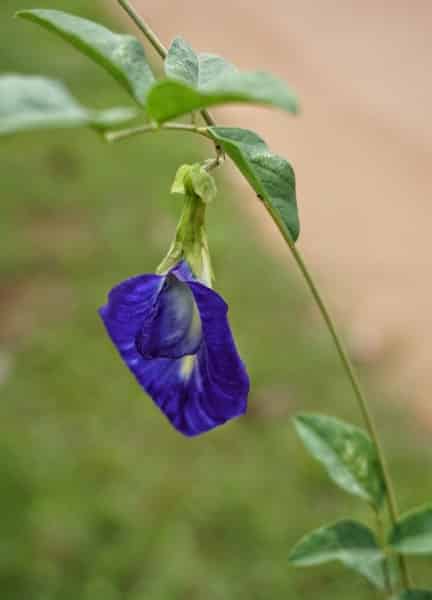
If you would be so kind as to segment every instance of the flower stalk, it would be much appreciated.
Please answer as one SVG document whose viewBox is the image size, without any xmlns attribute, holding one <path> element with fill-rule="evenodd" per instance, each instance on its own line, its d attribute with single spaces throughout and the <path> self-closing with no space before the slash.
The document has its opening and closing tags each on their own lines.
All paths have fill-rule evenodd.
<svg viewBox="0 0 432 600">
<path fill-rule="evenodd" d="M 152 123 L 132 128 L 124 129 L 116 131 L 110 131 L 105 134 L 105 139 L 110 142 L 114 142 L 139 135 L 150 133 L 156 133 L 162 131 L 178 131 L 200 135 L 210 139 L 210 136 L 207 131 L 207 127 L 196 127 L 198 126 L 179 123 L 171 123 L 167 122 L 159 126 Z"/>
<path fill-rule="evenodd" d="M 325 303 L 300 253 L 292 239 L 290 233 L 270 206 L 264 203 L 266 208 L 281 234 L 290 250 L 295 262 L 301 273 L 313 297 L 333 341 L 345 372 L 349 380 L 368 432 L 374 444 L 380 464 L 386 490 L 386 497 L 389 516 L 392 526 L 396 525 L 398 518 L 398 508 L 396 496 L 384 453 L 373 417 L 369 408 L 365 395 L 350 358 L 337 331 L 335 324 Z M 404 589 L 408 589 L 411 584 L 407 564 L 403 555 L 399 555 L 398 560 Z"/>
</svg>

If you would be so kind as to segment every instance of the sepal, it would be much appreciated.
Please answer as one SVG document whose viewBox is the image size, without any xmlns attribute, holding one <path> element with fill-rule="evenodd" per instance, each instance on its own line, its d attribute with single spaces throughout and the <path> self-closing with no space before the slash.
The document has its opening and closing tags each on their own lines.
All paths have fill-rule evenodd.
<svg viewBox="0 0 432 600">
<path fill-rule="evenodd" d="M 181 216 L 176 231 L 175 237 L 167 254 L 157 269 L 157 273 L 165 274 L 176 264 L 183 259 L 188 263 L 195 277 L 209 287 L 213 284 L 214 278 L 205 227 L 205 216 L 206 204 L 216 196 L 216 186 L 212 177 L 199 163 L 191 165 L 182 165 L 177 172 L 171 189 L 171 193 L 184 195 L 184 204 Z"/>
</svg>

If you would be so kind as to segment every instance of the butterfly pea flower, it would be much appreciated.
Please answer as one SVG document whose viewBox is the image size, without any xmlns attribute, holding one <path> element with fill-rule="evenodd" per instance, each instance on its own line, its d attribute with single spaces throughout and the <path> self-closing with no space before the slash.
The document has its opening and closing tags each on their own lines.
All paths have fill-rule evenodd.
<svg viewBox="0 0 432 600">
<path fill-rule="evenodd" d="M 205 201 L 211 195 L 207 188 L 209 175 L 200 167 L 195 165 L 179 171 L 173 191 L 185 193 L 185 203 L 174 241 L 167 255 L 155 274 L 145 274 L 130 278 L 114 287 L 109 294 L 107 303 L 99 312 L 108 333 L 123 360 L 145 392 L 149 395 L 175 428 L 186 436 L 194 436 L 214 428 L 246 412 L 249 380 L 246 370 L 237 350 L 227 317 L 228 307 L 222 297 L 212 289 L 212 273 L 204 225 Z M 205 182 L 204 189 L 198 184 Z"/>
</svg>

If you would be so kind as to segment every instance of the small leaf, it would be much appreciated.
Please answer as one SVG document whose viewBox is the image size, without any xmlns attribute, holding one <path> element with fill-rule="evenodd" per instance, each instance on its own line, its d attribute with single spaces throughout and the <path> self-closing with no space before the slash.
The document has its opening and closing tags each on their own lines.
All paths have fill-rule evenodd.
<svg viewBox="0 0 432 600">
<path fill-rule="evenodd" d="M 155 84 L 149 94 L 148 103 L 149 115 L 159 123 L 196 110 L 229 102 L 242 102 L 268 105 L 278 107 L 295 114 L 298 110 L 297 99 L 284 82 L 267 73 L 261 72 L 240 72 L 236 67 L 219 56 L 207 53 L 197 54 L 184 38 L 178 37 L 173 41 L 165 61 L 165 69 L 168 79 Z"/>
<path fill-rule="evenodd" d="M 261 199 L 275 211 L 289 232 L 294 241 L 298 238 L 300 228 L 297 209 L 295 183 L 295 174 L 290 164 L 285 159 L 270 152 L 266 144 L 258 135 L 251 131 L 235 128 L 211 127 L 208 131 L 213 138 L 231 158 L 248 181 L 251 186 Z"/>
<path fill-rule="evenodd" d="M 71 95 L 61 82 L 40 77 L 10 74 L 0 76 L 0 135 L 13 133 L 26 130 L 83 126 L 107 127 L 130 120 L 136 116 L 136 112 L 132 109 L 126 108 L 117 108 L 101 111 L 90 110 L 79 104 Z"/>
<path fill-rule="evenodd" d="M 304 444 L 315 458 L 323 464 L 332 480 L 349 493 L 362 497 L 370 503 L 377 509 L 381 507 L 385 492 L 385 487 L 380 466 L 374 445 L 364 431 L 358 428 L 334 418 L 320 415 L 307 414 L 297 416 L 294 421 L 296 429 Z"/>
<path fill-rule="evenodd" d="M 403 554 L 432 554 L 432 504 L 416 509 L 400 517 L 396 525 L 390 535 L 389 543 L 394 549 Z"/>
<path fill-rule="evenodd" d="M 432 591 L 426 590 L 406 590 L 393 597 L 392 600 L 432 600 Z"/>
<path fill-rule="evenodd" d="M 182 37 L 176 37 L 170 47 L 165 62 L 165 72 L 168 78 L 182 82 L 200 90 L 205 90 L 207 85 L 213 80 L 225 74 L 238 72 L 234 66 L 217 55 L 205 53 L 196 54 L 192 47 Z"/>
<path fill-rule="evenodd" d="M 297 100 L 285 83 L 269 74 L 262 72 L 243 73 L 232 71 L 226 72 L 206 83 L 205 87 L 197 89 L 180 81 L 166 79 L 155 83 L 149 91 L 147 103 L 147 112 L 151 118 L 160 123 L 200 109 L 222 104 L 243 102 L 278 107 L 294 114 L 298 111 Z"/>
<path fill-rule="evenodd" d="M 325 526 L 306 535 L 292 550 L 289 557 L 290 563 L 296 566 L 312 566 L 332 561 L 339 561 L 367 578 L 375 585 L 381 589 L 385 588 L 385 578 L 384 565 L 385 557 L 379 547 L 371 530 L 360 523 L 349 520 L 343 520 L 329 526 Z"/>
<path fill-rule="evenodd" d="M 76 48 L 107 70 L 118 82 L 122 84 L 139 104 L 144 105 L 146 100 L 147 92 L 154 81 L 154 77 L 148 64 L 143 46 L 137 39 L 130 35 L 116 34 L 95 22 L 56 10 L 35 9 L 18 11 L 16 16 L 36 23 L 57 34 L 70 43 Z"/>
</svg>

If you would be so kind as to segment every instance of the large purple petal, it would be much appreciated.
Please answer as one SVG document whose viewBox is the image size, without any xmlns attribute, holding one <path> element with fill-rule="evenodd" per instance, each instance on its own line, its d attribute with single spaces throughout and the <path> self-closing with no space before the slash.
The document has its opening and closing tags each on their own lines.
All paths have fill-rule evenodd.
<svg viewBox="0 0 432 600">
<path fill-rule="evenodd" d="M 188 284 L 194 296 L 201 318 L 203 337 L 203 342 L 197 356 L 196 375 L 203 393 L 197 399 L 205 413 L 213 419 L 223 421 L 246 412 L 247 405 L 247 397 L 249 390 L 249 379 L 244 365 L 236 348 L 227 317 L 228 307 L 223 298 L 211 289 L 200 283 L 190 281 Z"/>
<path fill-rule="evenodd" d="M 160 316 L 166 311 L 170 315 L 179 299 L 177 284 L 186 285 L 182 282 L 171 282 L 177 292 L 163 292 L 167 279 L 174 278 L 174 269 L 166 278 L 149 275 L 139 276 L 119 285 L 110 293 L 108 304 L 99 311 L 111 337 L 121 356 L 140 384 L 164 413 L 174 427 L 187 436 L 196 435 L 211 429 L 245 412 L 249 387 L 249 380 L 244 366 L 237 352 L 227 319 L 227 306 L 223 299 L 212 290 L 192 279 L 191 272 L 182 265 L 182 272 L 175 274 L 186 282 L 199 312 L 202 331 L 202 338 L 196 355 L 185 352 L 183 356 L 150 358 L 143 355 L 140 335 L 146 328 L 153 333 L 150 337 L 152 350 L 156 356 L 158 339 L 163 352 L 167 350 L 169 340 L 176 340 L 177 333 L 169 332 L 169 322 L 177 327 L 180 319 Z M 158 337 L 157 330 L 151 329 L 157 325 L 164 331 Z M 184 291 L 181 287 L 180 302 L 184 302 Z M 171 346 L 179 349 L 179 339 Z"/>
<path fill-rule="evenodd" d="M 101 308 L 99 312 L 105 324 L 110 323 L 109 333 L 120 352 L 123 348 L 127 350 L 135 346 L 135 337 L 142 324 L 153 317 L 158 296 L 163 286 L 165 277 L 150 274 L 137 276 L 126 280 L 113 288 L 109 294 L 107 305 Z"/>
</svg>

